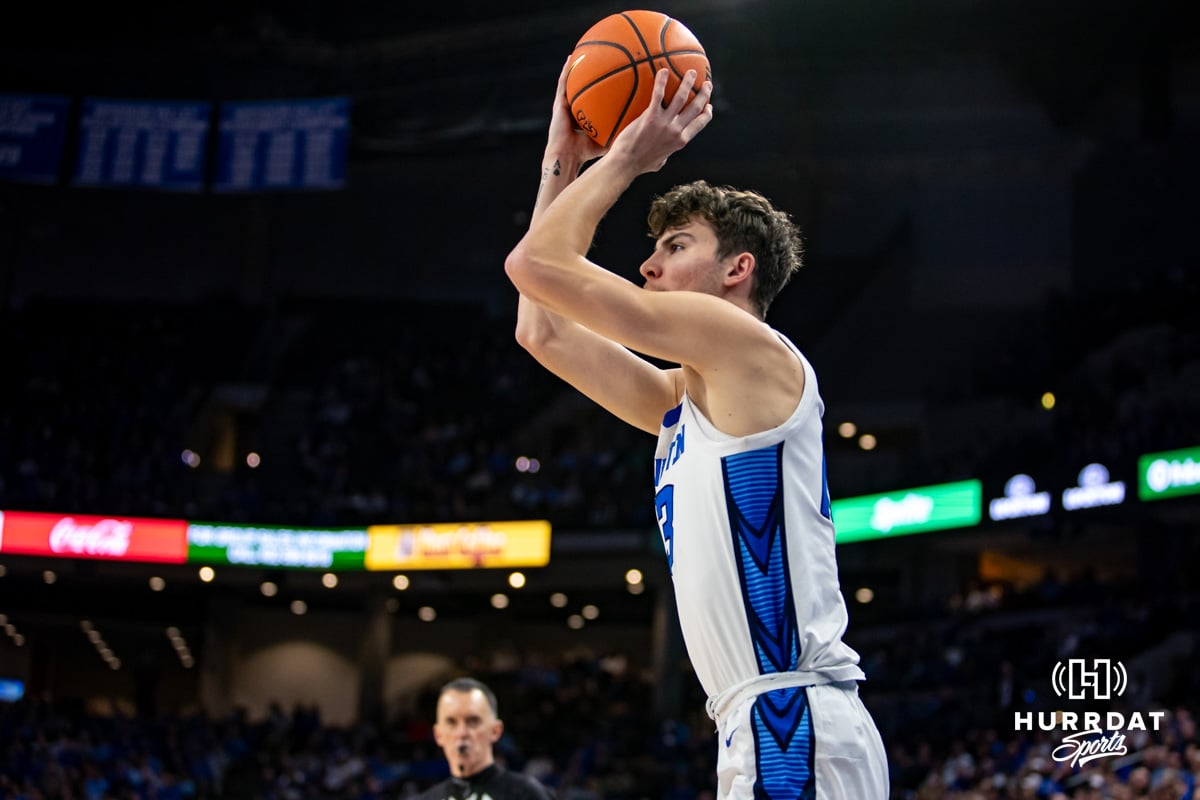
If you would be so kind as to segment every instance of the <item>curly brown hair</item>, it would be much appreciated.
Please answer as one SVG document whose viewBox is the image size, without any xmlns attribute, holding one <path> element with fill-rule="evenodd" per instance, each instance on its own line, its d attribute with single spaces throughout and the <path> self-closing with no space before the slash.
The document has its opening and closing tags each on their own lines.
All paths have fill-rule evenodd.
<svg viewBox="0 0 1200 800">
<path fill-rule="evenodd" d="M 718 258 L 723 259 L 735 253 L 750 252 L 755 258 L 751 299 L 760 317 L 764 318 L 770 304 L 802 264 L 803 246 L 799 230 L 786 213 L 777 209 L 761 194 L 726 186 L 713 186 L 702 180 L 677 186 L 652 201 L 648 217 L 651 238 L 657 239 L 667 230 L 684 225 L 694 218 L 702 218 L 713 226 L 718 242 Z"/>
</svg>

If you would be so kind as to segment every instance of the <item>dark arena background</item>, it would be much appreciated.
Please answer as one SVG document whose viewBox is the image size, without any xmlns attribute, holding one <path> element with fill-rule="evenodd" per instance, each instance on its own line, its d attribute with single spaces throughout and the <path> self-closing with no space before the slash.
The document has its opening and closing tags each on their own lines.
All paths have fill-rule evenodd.
<svg viewBox="0 0 1200 800">
<path fill-rule="evenodd" d="M 0 799 L 403 798 L 447 774 L 429 729 L 438 685 L 466 673 L 494 686 L 507 727 L 497 753 L 509 768 L 537 775 L 564 800 L 701 800 L 714 795 L 715 735 L 682 646 L 652 504 L 652 439 L 604 416 L 539 367 L 513 340 L 516 298 L 501 265 L 529 222 L 557 70 L 583 30 L 623 6 L 576 2 L 406 3 L 249 0 L 245 3 L 6 7 L 0 38 Z M 1190 3 L 1165 0 L 710 0 L 655 5 L 686 23 L 706 46 L 715 77 L 714 123 L 659 173 L 642 177 L 601 224 L 593 258 L 632 279 L 649 250 L 643 215 L 653 194 L 694 177 L 758 189 L 791 213 L 806 233 L 806 266 L 768 316 L 814 363 L 825 404 L 825 445 L 852 645 L 869 677 L 860 690 L 888 746 L 893 798 L 1193 798 L 1200 773 L 1197 583 L 1200 567 L 1200 43 Z M 547 565 L 490 566 L 501 521 L 549 521 Z M 1123 752 L 1067 759 L 1068 713 L 1111 712 L 1093 734 L 1123 738 Z M 421 536 L 417 524 L 470 551 L 464 565 L 387 561 Z"/>
</svg>

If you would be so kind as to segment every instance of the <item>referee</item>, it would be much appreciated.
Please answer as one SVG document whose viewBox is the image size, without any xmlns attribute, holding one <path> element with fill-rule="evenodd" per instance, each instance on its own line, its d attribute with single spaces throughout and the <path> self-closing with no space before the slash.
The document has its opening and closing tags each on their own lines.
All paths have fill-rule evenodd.
<svg viewBox="0 0 1200 800">
<path fill-rule="evenodd" d="M 421 794 L 416 800 L 553 800 L 552 794 L 536 780 L 504 769 L 494 762 L 493 746 L 503 734 L 503 723 L 498 717 L 498 704 L 494 693 L 484 683 L 472 678 L 458 678 L 444 685 L 439 695 L 434 733 L 436 742 L 442 749 L 448 762 L 452 777 L 433 786 Z"/>
</svg>

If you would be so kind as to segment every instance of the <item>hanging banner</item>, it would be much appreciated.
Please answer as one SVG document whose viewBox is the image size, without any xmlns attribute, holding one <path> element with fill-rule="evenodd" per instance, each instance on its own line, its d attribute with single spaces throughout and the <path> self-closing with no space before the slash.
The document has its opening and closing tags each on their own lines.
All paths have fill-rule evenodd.
<svg viewBox="0 0 1200 800">
<path fill-rule="evenodd" d="M 52 184 L 57 181 L 64 150 L 70 102 L 68 97 L 37 95 L 0 95 L 0 180 Z"/>
<path fill-rule="evenodd" d="M 207 102 L 173 102 L 84 98 L 79 127 L 78 161 L 74 177 L 75 184 L 81 186 L 132 187 L 192 191 L 202 190 L 205 176 L 205 157 L 211 107 Z"/>
<path fill-rule="evenodd" d="M 218 150 L 214 189 L 223 192 L 271 190 L 334 189 L 344 186 L 349 126 L 349 99 L 344 97 L 322 99 L 225 103 L 221 106 L 218 139 Z"/>
</svg>

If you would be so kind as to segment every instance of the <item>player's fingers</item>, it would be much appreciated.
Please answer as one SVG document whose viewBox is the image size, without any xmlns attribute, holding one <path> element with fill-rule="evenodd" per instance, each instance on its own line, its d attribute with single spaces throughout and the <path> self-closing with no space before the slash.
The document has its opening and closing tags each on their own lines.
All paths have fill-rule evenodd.
<svg viewBox="0 0 1200 800">
<path fill-rule="evenodd" d="M 704 111 L 705 107 L 710 104 L 713 90 L 713 82 L 705 80 L 697 90 L 695 96 L 689 105 L 690 109 L 694 110 L 695 114 L 698 115 Z"/>
<path fill-rule="evenodd" d="M 669 72 L 666 67 L 657 71 L 653 88 L 649 109 L 663 108 L 666 105 L 664 101 Z"/>
<path fill-rule="evenodd" d="M 563 66 L 559 76 L 556 94 L 556 105 L 561 98 L 565 96 L 567 78 L 570 72 L 572 63 L 569 55 Z"/>
<path fill-rule="evenodd" d="M 713 108 L 711 104 L 706 104 L 703 110 L 683 128 L 681 135 L 685 143 L 689 142 L 705 128 L 713 118 Z"/>
<path fill-rule="evenodd" d="M 711 81 L 704 81 L 696 91 L 695 95 L 687 105 L 677 116 L 680 121 L 681 126 L 686 127 L 689 123 L 703 114 L 710 105 L 712 86 Z"/>
<path fill-rule="evenodd" d="M 683 111 L 688 99 L 691 95 L 691 91 L 696 79 L 696 74 L 695 70 L 688 70 L 683 76 L 672 100 L 669 109 L 673 116 L 677 116 Z"/>
</svg>

